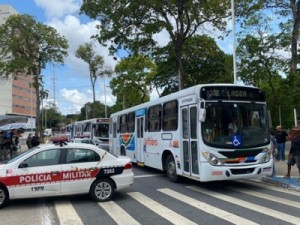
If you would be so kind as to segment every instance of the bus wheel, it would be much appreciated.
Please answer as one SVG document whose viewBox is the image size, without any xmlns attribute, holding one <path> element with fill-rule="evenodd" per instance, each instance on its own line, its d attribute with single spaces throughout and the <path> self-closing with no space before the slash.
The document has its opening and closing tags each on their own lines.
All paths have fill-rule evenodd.
<svg viewBox="0 0 300 225">
<path fill-rule="evenodd" d="M 176 169 L 176 165 L 174 159 L 172 155 L 169 155 L 167 158 L 166 163 L 166 167 L 165 165 L 166 170 L 166 174 L 167 174 L 169 180 L 173 182 L 178 182 L 179 180 L 179 176 L 177 174 Z"/>
<path fill-rule="evenodd" d="M 126 156 L 126 152 L 124 147 L 122 147 L 120 153 L 122 156 Z"/>
</svg>

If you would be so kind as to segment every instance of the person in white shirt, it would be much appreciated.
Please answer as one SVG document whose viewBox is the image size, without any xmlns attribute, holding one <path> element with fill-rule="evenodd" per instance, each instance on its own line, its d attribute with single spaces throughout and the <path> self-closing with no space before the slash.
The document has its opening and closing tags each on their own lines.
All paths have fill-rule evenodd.
<svg viewBox="0 0 300 225">
<path fill-rule="evenodd" d="M 235 115 L 232 119 L 232 122 L 229 123 L 228 126 L 229 135 L 233 135 L 236 134 L 236 133 L 238 129 L 238 119 Z"/>
</svg>

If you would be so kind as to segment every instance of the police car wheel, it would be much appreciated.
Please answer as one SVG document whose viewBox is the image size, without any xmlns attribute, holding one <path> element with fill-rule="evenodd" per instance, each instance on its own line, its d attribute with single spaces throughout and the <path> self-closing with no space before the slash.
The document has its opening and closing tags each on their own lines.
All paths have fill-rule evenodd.
<svg viewBox="0 0 300 225">
<path fill-rule="evenodd" d="M 0 208 L 4 207 L 8 200 L 8 193 L 4 186 L 2 185 L 0 185 Z"/>
<path fill-rule="evenodd" d="M 90 194 L 95 201 L 101 202 L 106 201 L 110 199 L 114 193 L 114 186 L 113 182 L 110 179 L 106 178 L 102 178 L 104 179 L 99 179 L 94 182 L 91 188 Z"/>
<path fill-rule="evenodd" d="M 165 167 L 167 176 L 170 181 L 174 182 L 178 182 L 179 180 L 179 176 L 177 174 L 176 170 L 176 166 L 175 161 L 172 155 L 169 155 L 167 158 Z"/>
</svg>

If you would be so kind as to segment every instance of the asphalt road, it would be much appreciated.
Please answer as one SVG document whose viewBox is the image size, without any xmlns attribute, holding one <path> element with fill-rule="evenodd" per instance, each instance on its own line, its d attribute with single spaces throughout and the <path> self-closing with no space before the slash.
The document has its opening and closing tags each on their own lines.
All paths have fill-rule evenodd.
<svg viewBox="0 0 300 225">
<path fill-rule="evenodd" d="M 300 192 L 290 190 L 270 185 L 257 180 L 245 181 L 233 181 L 202 183 L 188 179 L 184 179 L 179 183 L 171 183 L 164 174 L 159 171 L 147 168 L 134 167 L 135 177 L 135 182 L 133 186 L 116 193 L 115 197 L 110 202 L 100 203 L 95 202 L 87 195 L 53 198 L 32 199 L 11 201 L 6 207 L 0 210 L 1 224 L 10 225 L 58 225 L 94 225 L 98 224 L 109 225 L 124 224 L 163 225 L 176 224 L 180 225 L 205 224 L 223 225 L 232 224 L 259 224 L 270 225 L 279 224 L 283 225 L 290 224 L 300 224 Z"/>
</svg>

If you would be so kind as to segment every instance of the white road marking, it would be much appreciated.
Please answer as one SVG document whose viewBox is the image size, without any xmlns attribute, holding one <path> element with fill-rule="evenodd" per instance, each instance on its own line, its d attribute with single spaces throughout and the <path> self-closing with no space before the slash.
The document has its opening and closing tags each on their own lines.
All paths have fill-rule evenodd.
<svg viewBox="0 0 300 225">
<path fill-rule="evenodd" d="M 174 224 L 179 225 L 197 225 L 194 222 L 186 218 L 171 210 L 157 202 L 146 196 L 140 193 L 136 192 L 132 192 L 127 194 L 131 196 L 131 197 L 138 201 L 145 206 L 162 217 Z"/>
<path fill-rule="evenodd" d="M 138 222 L 131 216 L 119 206 L 115 203 L 111 201 L 107 202 L 98 203 L 109 215 L 117 224 L 122 225 L 140 225 L 140 223 Z"/>
<path fill-rule="evenodd" d="M 54 202 L 56 211 L 61 225 L 83 225 L 83 223 L 75 210 L 70 202 L 66 200 L 59 200 Z"/>
<path fill-rule="evenodd" d="M 151 177 L 164 176 L 161 174 L 150 174 L 148 175 L 135 175 L 134 178 L 144 178 Z"/>
<path fill-rule="evenodd" d="M 200 210 L 222 219 L 238 225 L 246 225 L 244 224 L 251 225 L 257 225 L 257 223 L 251 221 L 238 216 L 224 210 L 215 207 L 187 196 L 180 193 L 167 188 L 157 190 L 167 195 L 176 199 L 192 206 Z"/>
<path fill-rule="evenodd" d="M 263 193 L 251 190 L 246 190 L 243 188 L 233 187 L 235 188 L 230 188 L 230 189 L 235 191 L 239 191 L 246 194 L 261 198 L 271 201 L 290 206 L 298 208 L 300 208 L 300 203 L 297 201 L 295 201 L 288 199 L 275 196 Z"/>
<path fill-rule="evenodd" d="M 239 182 L 253 185 L 264 188 L 271 190 L 277 191 L 279 192 L 286 193 L 297 196 L 300 196 L 300 192 L 298 192 L 294 190 L 292 190 L 278 186 L 277 188 L 277 186 L 273 186 L 269 184 L 262 183 L 261 181 L 249 180 L 243 180 L 239 181 Z"/>
<path fill-rule="evenodd" d="M 247 208 L 254 211 L 282 220 L 287 221 L 291 223 L 299 225 L 300 223 L 300 218 L 278 211 L 249 202 L 242 200 L 226 195 L 216 192 L 205 189 L 195 186 L 187 186 L 187 188 L 213 197 L 230 203 L 238 205 L 242 207 Z"/>
</svg>

